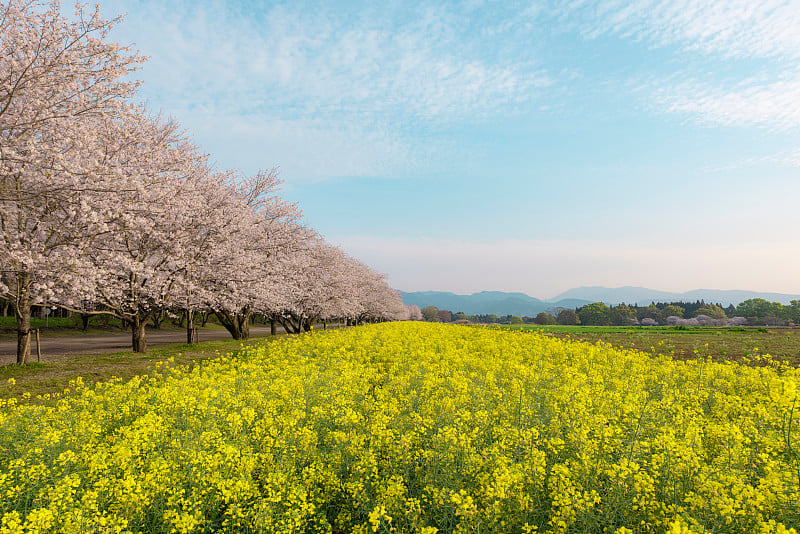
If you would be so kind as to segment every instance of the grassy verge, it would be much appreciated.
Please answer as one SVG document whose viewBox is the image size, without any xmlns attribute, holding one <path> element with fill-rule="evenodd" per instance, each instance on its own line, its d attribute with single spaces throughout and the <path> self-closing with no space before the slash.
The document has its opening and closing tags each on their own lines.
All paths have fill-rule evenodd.
<svg viewBox="0 0 800 534">
<path fill-rule="evenodd" d="M 115 334 L 129 332 L 129 328 L 123 325 L 119 319 L 105 317 L 92 319 L 87 330 L 83 330 L 79 317 L 63 318 L 52 318 L 47 320 L 31 317 L 31 328 L 40 330 L 41 337 L 70 336 L 97 335 Z M 16 320 L 12 317 L 0 318 L 0 341 L 16 339 Z M 159 330 L 148 326 L 148 332 L 171 331 L 184 331 L 185 327 L 177 325 L 168 320 L 162 323 Z M 203 327 L 198 327 L 202 330 L 214 330 L 223 329 L 222 325 L 215 322 L 210 321 Z"/>
<path fill-rule="evenodd" d="M 118 377 L 126 380 L 135 376 L 150 373 L 159 365 L 194 365 L 252 345 L 285 337 L 285 333 L 275 336 L 256 336 L 245 342 L 234 340 L 221 340 L 204 342 L 191 345 L 185 344 L 172 344 L 156 345 L 145 353 L 121 352 L 106 354 L 80 355 L 46 363 L 32 363 L 22 366 L 13 364 L 0 366 L 0 398 L 17 398 L 21 400 L 45 401 L 70 387 L 70 382 L 81 376 L 85 385 Z"/>
</svg>

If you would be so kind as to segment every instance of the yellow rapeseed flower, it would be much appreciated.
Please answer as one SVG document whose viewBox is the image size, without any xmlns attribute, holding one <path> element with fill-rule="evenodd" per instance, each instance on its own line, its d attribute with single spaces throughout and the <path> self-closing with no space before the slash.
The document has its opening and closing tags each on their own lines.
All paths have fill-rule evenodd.
<svg viewBox="0 0 800 534">
<path fill-rule="evenodd" d="M 77 379 L 63 396 L 45 406 L 9 400 L 0 407 L 0 533 L 23 532 L 424 532 L 615 532 L 700 533 L 704 525 L 716 525 L 727 533 L 797 534 L 795 442 L 786 438 L 798 435 L 797 370 L 777 361 L 762 367 L 718 364 L 708 360 L 677 362 L 666 356 L 560 339 L 537 333 L 423 323 L 396 323 L 324 331 L 249 347 L 194 368 L 162 366 L 148 378 L 116 379 L 88 387 Z"/>
</svg>

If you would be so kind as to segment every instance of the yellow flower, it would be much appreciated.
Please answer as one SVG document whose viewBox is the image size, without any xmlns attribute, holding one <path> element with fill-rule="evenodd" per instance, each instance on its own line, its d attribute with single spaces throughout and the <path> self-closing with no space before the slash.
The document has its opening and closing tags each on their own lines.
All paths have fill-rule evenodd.
<svg viewBox="0 0 800 534">
<path fill-rule="evenodd" d="M 792 534 L 791 504 L 797 489 L 785 483 L 793 472 L 786 461 L 785 424 L 797 391 L 798 372 L 793 368 L 732 366 L 706 361 L 675 362 L 669 357 L 549 337 L 540 333 L 410 322 L 334 330 L 248 347 L 195 368 L 163 366 L 149 377 L 103 382 L 88 388 L 75 382 L 70 392 L 47 406 L 24 404 L 11 397 L 0 410 L 0 436 L 5 448 L 0 461 L 0 494 L 17 515 L 6 513 L 0 531 L 188 532 L 204 530 L 286 532 L 319 531 L 437 533 L 436 524 L 450 531 L 538 532 L 603 531 L 610 510 L 618 515 L 616 533 L 647 532 L 687 533 L 701 521 L 725 526 L 726 532 Z"/>
</svg>

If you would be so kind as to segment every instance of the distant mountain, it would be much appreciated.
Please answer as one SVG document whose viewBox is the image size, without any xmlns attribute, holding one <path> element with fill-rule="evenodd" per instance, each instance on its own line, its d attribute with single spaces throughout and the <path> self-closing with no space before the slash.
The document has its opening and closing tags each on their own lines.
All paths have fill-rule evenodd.
<svg viewBox="0 0 800 534">
<path fill-rule="evenodd" d="M 610 288 L 594 286 L 571 289 L 557 296 L 554 300 L 570 298 L 589 300 L 593 302 L 603 302 L 609 305 L 615 305 L 620 303 L 635 304 L 644 307 L 652 302 L 671 302 L 675 301 L 692 302 L 702 300 L 708 303 L 718 303 L 724 306 L 736 305 L 748 299 L 759 298 L 788 305 L 791 300 L 800 299 L 798 295 L 740 290 L 728 290 L 698 289 L 685 292 L 668 292 L 639 287 L 628 286 L 616 288 Z"/>
<path fill-rule="evenodd" d="M 460 295 L 448 292 L 426 291 L 424 292 L 415 292 L 401 293 L 404 303 L 408 305 L 416 305 L 421 308 L 432 306 L 454 312 L 461 312 L 472 315 L 481 314 L 532 316 L 555 307 L 575 308 L 590 302 L 578 299 L 569 299 L 563 302 L 545 302 L 522 293 L 511 293 L 491 291 L 486 291 L 468 295 Z"/>
<path fill-rule="evenodd" d="M 677 294 L 640 287 L 627 286 L 618 288 L 610 288 L 598 286 L 588 286 L 571 289 L 560 294 L 553 299 L 557 300 L 571 298 L 586 300 L 593 302 L 603 302 L 610 305 L 615 305 L 621 303 L 633 304 L 641 302 L 645 305 L 649 305 L 652 301 L 659 302 L 676 300 Z"/>
<path fill-rule="evenodd" d="M 549 307 L 576 308 L 577 308 L 596 301 L 591 301 L 587 299 L 569 298 L 561 299 L 554 302 L 547 302 Z"/>
<path fill-rule="evenodd" d="M 556 307 L 575 308 L 594 302 L 603 302 L 609 305 L 624 303 L 645 306 L 653 302 L 671 302 L 675 301 L 692 302 L 702 300 L 708 303 L 718 303 L 724 306 L 736 305 L 745 300 L 756 298 L 787 304 L 792 300 L 800 300 L 800 295 L 776 293 L 765 293 L 741 290 L 722 290 L 700 289 L 679 293 L 630 286 L 615 288 L 592 286 L 571 289 L 547 301 L 540 300 L 523 293 L 511 293 L 495 291 L 485 291 L 468 295 L 460 295 L 449 292 L 430 291 L 418 292 L 401 292 L 404 303 L 408 305 L 416 305 L 422 308 L 431 305 L 441 309 L 473 315 L 478 314 L 515 315 L 532 317 L 539 313 Z"/>
</svg>

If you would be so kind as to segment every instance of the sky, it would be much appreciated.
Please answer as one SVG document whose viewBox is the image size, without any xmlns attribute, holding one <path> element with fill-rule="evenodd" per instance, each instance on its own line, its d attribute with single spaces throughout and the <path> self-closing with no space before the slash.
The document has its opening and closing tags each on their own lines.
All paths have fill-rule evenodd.
<svg viewBox="0 0 800 534">
<path fill-rule="evenodd" d="M 519 291 L 547 299 L 575 286 L 642 286 L 671 291 L 711 288 L 800 293 L 800 0 L 613 0 L 414 2 L 285 2 L 217 0 L 103 0 L 104 15 L 127 14 L 110 38 L 151 58 L 136 75 L 143 83 L 138 96 L 153 111 L 178 120 L 217 167 L 250 174 L 277 166 L 284 181 L 282 195 L 301 206 L 306 222 L 330 241 L 384 274 L 392 286 L 403 291 L 436 290 L 469 293 L 484 290 Z"/>
</svg>

